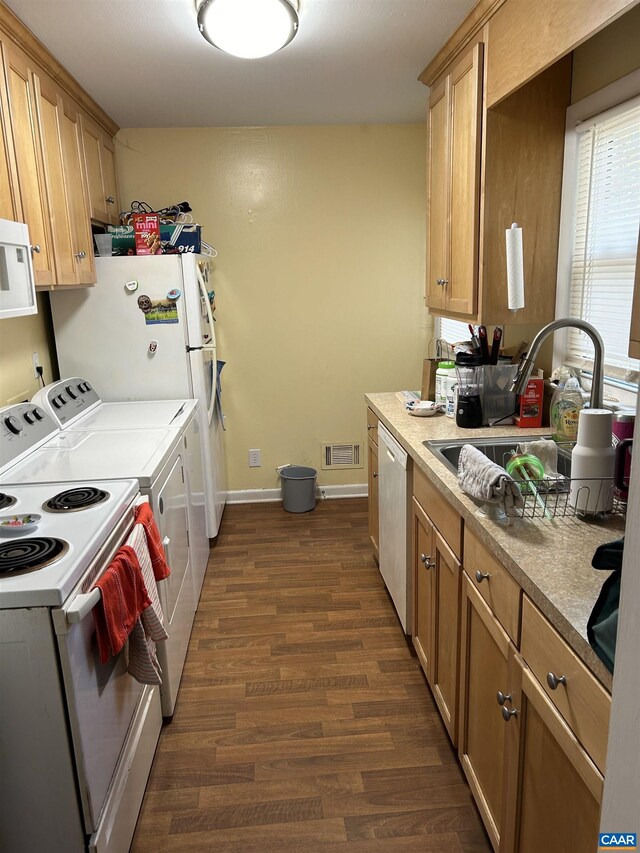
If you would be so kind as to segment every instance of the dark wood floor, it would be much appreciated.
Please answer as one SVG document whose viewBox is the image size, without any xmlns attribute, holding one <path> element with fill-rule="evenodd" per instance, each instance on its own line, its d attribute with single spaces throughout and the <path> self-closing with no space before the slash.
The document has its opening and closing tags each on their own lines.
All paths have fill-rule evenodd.
<svg viewBox="0 0 640 853">
<path fill-rule="evenodd" d="M 209 564 L 173 721 L 163 729 L 132 848 L 133 853 L 172 851 L 231 853 L 315 853 L 486 852 L 490 847 L 468 789 L 415 656 L 400 627 L 374 561 L 367 534 L 365 499 L 322 501 L 312 513 L 287 514 L 279 504 L 228 507 Z"/>
</svg>

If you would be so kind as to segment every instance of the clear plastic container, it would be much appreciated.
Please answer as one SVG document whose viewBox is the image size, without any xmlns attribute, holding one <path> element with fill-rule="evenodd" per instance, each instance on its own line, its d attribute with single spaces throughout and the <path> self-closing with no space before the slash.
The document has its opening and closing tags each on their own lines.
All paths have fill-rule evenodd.
<svg viewBox="0 0 640 853">
<path fill-rule="evenodd" d="M 446 405 L 450 390 L 456 382 L 456 372 L 455 363 L 451 361 L 443 361 L 438 364 L 435 376 L 435 402 L 438 404 Z"/>
</svg>

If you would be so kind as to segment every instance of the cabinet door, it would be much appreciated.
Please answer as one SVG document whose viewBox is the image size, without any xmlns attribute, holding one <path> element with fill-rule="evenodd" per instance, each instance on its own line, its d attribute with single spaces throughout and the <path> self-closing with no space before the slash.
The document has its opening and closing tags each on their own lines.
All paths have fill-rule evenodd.
<svg viewBox="0 0 640 853">
<path fill-rule="evenodd" d="M 431 686 L 435 699 L 454 747 L 457 742 L 458 697 L 459 675 L 459 644 L 461 565 L 440 534 L 434 530 L 434 606 L 435 612 Z"/>
<path fill-rule="evenodd" d="M 512 715 L 507 724 L 508 778 L 507 782 L 505 823 L 500 849 L 504 853 L 567 853 L 595 850 L 597 846 L 603 778 L 568 726 L 556 710 L 521 658 L 516 654 L 514 671 L 522 686 L 514 685 Z"/>
<path fill-rule="evenodd" d="M 46 191 L 32 75 L 33 69 L 21 51 L 7 40 L 4 44 L 5 64 L 9 94 L 9 103 L 12 122 L 17 171 L 23 218 L 29 228 L 29 234 L 32 245 L 39 248 L 33 254 L 33 265 L 36 284 L 50 287 L 54 282 L 54 273 L 52 243 L 49 212 L 46 196 Z"/>
<path fill-rule="evenodd" d="M 90 218 L 101 223 L 119 224 L 119 207 L 116 189 L 115 166 L 113 143 L 91 119 L 82 115 L 82 141 L 90 208 Z"/>
<path fill-rule="evenodd" d="M 448 252 L 449 248 L 448 228 L 449 208 L 449 77 L 432 90 L 429 103 L 428 134 L 429 155 L 428 170 L 428 220 L 427 249 L 428 255 L 426 297 L 427 307 L 434 309 L 445 309 L 445 281 L 449 274 Z"/>
<path fill-rule="evenodd" d="M 51 222 L 55 268 L 55 283 L 62 285 L 76 284 L 77 280 L 71 226 L 67 201 L 67 184 L 63 159 L 60 116 L 61 108 L 57 88 L 47 77 L 34 74 L 33 79 L 37 110 L 39 135 L 41 140 L 46 192 Z"/>
<path fill-rule="evenodd" d="M 448 281 L 446 288 L 446 306 L 448 311 L 465 314 L 475 314 L 477 306 L 481 128 L 481 115 L 483 48 L 482 44 L 477 44 L 453 68 L 450 75 L 451 122 L 450 167 L 450 258 Z"/>
<path fill-rule="evenodd" d="M 378 447 L 369 435 L 368 442 L 368 518 L 369 534 L 375 553 L 377 559 L 379 556 L 379 522 L 378 499 Z"/>
<path fill-rule="evenodd" d="M 113 140 L 103 134 L 99 150 L 100 162 L 105 202 L 108 219 L 108 223 L 112 225 L 120 225 L 120 220 L 119 215 L 120 211 L 118 197 L 115 163 L 115 152 Z"/>
<path fill-rule="evenodd" d="M 413 643 L 427 680 L 431 683 L 432 677 L 432 652 L 434 640 L 434 577 L 435 561 L 434 557 L 435 533 L 433 525 L 417 501 L 413 498 L 412 529 L 412 561 L 414 577 Z"/>
<path fill-rule="evenodd" d="M 0 146 L 0 218 L 17 221 L 22 221 L 22 216 L 15 163 L 15 155 L 11 121 L 8 106 L 8 97 L 5 77 L 3 72 L 4 66 L 4 53 L 2 44 L 0 42 L 0 128 L 2 139 Z"/>
<path fill-rule="evenodd" d="M 508 636 L 465 572 L 463 572 L 461 619 L 460 701 L 458 751 L 460 760 L 494 849 L 499 849 L 503 804 L 504 770 L 506 729 L 501 714 L 499 698 L 503 706 L 510 707 L 510 700 L 502 698 L 512 695 L 508 669 L 510 650 L 516 650 Z M 498 697 L 499 690 L 504 696 Z"/>
<path fill-rule="evenodd" d="M 68 99 L 59 99 L 59 115 L 67 200 L 77 281 L 80 284 L 94 284 L 97 279 L 96 275 L 90 219 L 88 196 L 82 157 L 80 115 L 76 104 Z"/>
</svg>

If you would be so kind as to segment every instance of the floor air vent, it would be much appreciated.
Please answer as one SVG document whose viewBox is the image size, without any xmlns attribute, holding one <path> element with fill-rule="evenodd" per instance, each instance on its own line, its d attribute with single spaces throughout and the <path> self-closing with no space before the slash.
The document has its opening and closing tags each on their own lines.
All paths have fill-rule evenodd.
<svg viewBox="0 0 640 853">
<path fill-rule="evenodd" d="M 363 468 L 361 445 L 358 443 L 350 443 L 348 444 L 322 444 L 322 469 L 351 468 Z"/>
</svg>

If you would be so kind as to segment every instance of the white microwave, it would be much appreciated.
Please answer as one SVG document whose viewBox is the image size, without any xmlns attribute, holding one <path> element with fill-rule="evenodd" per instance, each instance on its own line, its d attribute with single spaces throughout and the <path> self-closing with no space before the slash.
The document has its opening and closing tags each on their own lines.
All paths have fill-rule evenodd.
<svg viewBox="0 0 640 853">
<path fill-rule="evenodd" d="M 37 313 L 35 284 L 28 228 L 26 224 L 13 221 L 0 219 L 0 319 L 27 315 Z"/>
</svg>

